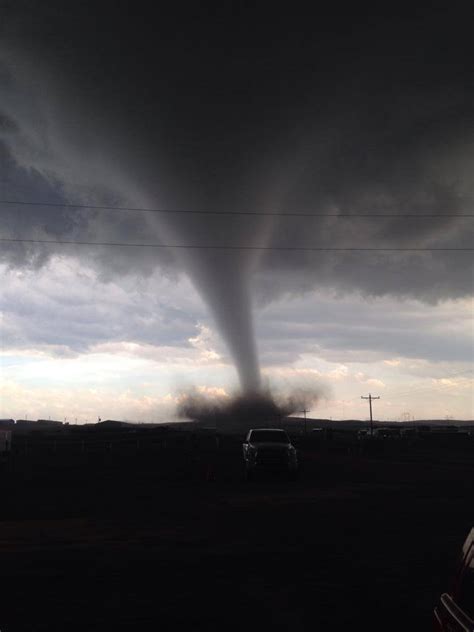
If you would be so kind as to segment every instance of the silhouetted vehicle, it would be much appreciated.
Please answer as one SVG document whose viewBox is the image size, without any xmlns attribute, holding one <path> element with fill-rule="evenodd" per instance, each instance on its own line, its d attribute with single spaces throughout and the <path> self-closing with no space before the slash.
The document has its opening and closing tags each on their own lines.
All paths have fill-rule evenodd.
<svg viewBox="0 0 474 632">
<path fill-rule="evenodd" d="M 11 446 L 12 434 L 10 430 L 5 430 L 1 429 L 0 432 L 0 454 L 4 455 L 10 452 Z"/>
<path fill-rule="evenodd" d="M 0 429 L 0 467 L 4 468 L 3 467 L 7 462 L 11 449 L 11 442 L 12 434 L 10 430 Z"/>
<path fill-rule="evenodd" d="M 434 610 L 434 627 L 437 632 L 474 632 L 474 528 L 472 528 L 463 546 L 460 560 L 455 577 L 449 592 L 443 593 L 440 598 L 440 602 Z"/>
<path fill-rule="evenodd" d="M 298 469 L 298 458 L 296 449 L 292 444 L 286 432 L 280 429 L 250 429 L 243 445 L 243 453 L 246 478 L 250 479 L 258 472 L 284 472 L 291 476 L 296 476 Z"/>
<path fill-rule="evenodd" d="M 374 430 L 374 437 L 381 439 L 397 439 L 401 437 L 401 433 L 399 428 L 385 427 L 381 427 Z"/>
</svg>

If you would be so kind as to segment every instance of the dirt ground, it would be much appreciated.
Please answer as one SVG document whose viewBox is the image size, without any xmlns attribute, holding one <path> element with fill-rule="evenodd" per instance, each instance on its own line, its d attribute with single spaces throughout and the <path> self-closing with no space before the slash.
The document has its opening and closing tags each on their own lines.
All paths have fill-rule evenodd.
<svg viewBox="0 0 474 632">
<path fill-rule="evenodd" d="M 442 591 L 446 589 L 463 540 L 474 523 L 474 456 L 446 451 L 361 453 L 307 446 L 302 448 L 303 470 L 297 482 L 274 476 L 247 483 L 242 476 L 239 442 L 230 443 L 216 452 L 198 448 L 188 451 L 177 446 L 147 451 L 143 445 L 133 453 L 112 449 L 101 452 L 32 451 L 14 454 L 1 473 L 0 569 L 1 593 L 0 628 L 2 632 L 121 630 L 365 630 L 431 630 L 433 609 Z"/>
</svg>

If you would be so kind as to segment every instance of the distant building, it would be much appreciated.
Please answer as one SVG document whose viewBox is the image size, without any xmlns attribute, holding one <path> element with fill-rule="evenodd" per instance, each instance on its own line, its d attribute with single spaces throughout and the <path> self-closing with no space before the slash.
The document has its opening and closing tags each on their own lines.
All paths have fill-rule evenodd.
<svg viewBox="0 0 474 632">
<path fill-rule="evenodd" d="M 18 419 L 12 429 L 16 432 L 44 431 L 55 430 L 59 430 L 64 426 L 63 422 L 52 420 L 36 420 Z"/>
<path fill-rule="evenodd" d="M 459 427 L 454 425 L 437 425 L 432 427 L 431 432 L 436 433 L 458 433 L 459 431 Z"/>
<path fill-rule="evenodd" d="M 63 422 L 49 419 L 48 420 L 42 419 L 38 419 L 36 423 L 36 424 L 41 426 L 58 427 L 64 425 Z"/>
</svg>

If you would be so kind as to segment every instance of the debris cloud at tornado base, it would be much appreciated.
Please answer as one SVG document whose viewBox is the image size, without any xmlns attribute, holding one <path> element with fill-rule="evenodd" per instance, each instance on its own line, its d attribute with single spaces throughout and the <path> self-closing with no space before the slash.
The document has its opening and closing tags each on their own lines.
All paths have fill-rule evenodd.
<svg viewBox="0 0 474 632">
<path fill-rule="evenodd" d="M 310 406 L 315 406 L 320 399 L 327 396 L 327 389 L 321 385 L 313 388 L 298 388 L 285 395 L 274 394 L 270 389 L 266 388 L 254 393 L 242 393 L 229 396 L 212 396 L 201 393 L 194 389 L 181 393 L 177 409 L 178 417 L 192 420 L 203 426 L 214 428 L 220 431 L 231 430 L 241 430 L 255 426 L 261 427 L 272 426 L 281 422 L 284 418 L 293 414 L 302 412 Z"/>
</svg>

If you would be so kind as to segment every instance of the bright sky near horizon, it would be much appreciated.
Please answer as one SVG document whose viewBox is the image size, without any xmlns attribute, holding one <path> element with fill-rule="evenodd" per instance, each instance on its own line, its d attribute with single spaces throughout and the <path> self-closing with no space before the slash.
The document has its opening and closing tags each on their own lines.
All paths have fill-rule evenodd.
<svg viewBox="0 0 474 632">
<path fill-rule="evenodd" d="M 236 391 L 237 381 L 233 363 L 198 294 L 186 279 L 170 279 L 158 273 L 137 285 L 133 278 L 102 282 L 94 271 L 65 256 L 51 260 L 43 270 L 23 272 L 3 269 L 2 328 L 0 417 L 25 418 L 50 418 L 80 423 L 106 417 L 148 422 L 174 420 L 176 405 L 186 390 L 194 388 L 211 397 L 228 395 Z M 341 296 L 314 291 L 294 299 L 283 298 L 256 311 L 256 330 L 265 383 L 278 393 L 324 386 L 322 399 L 311 407 L 311 416 L 336 419 L 368 417 L 368 404 L 359 397 L 370 392 L 382 398 L 373 405 L 376 419 L 443 418 L 469 419 L 473 417 L 472 374 L 469 352 L 472 329 L 472 304 L 470 300 L 449 301 L 429 306 L 414 300 L 399 303 L 387 298 L 368 299 L 357 294 Z"/>
</svg>

